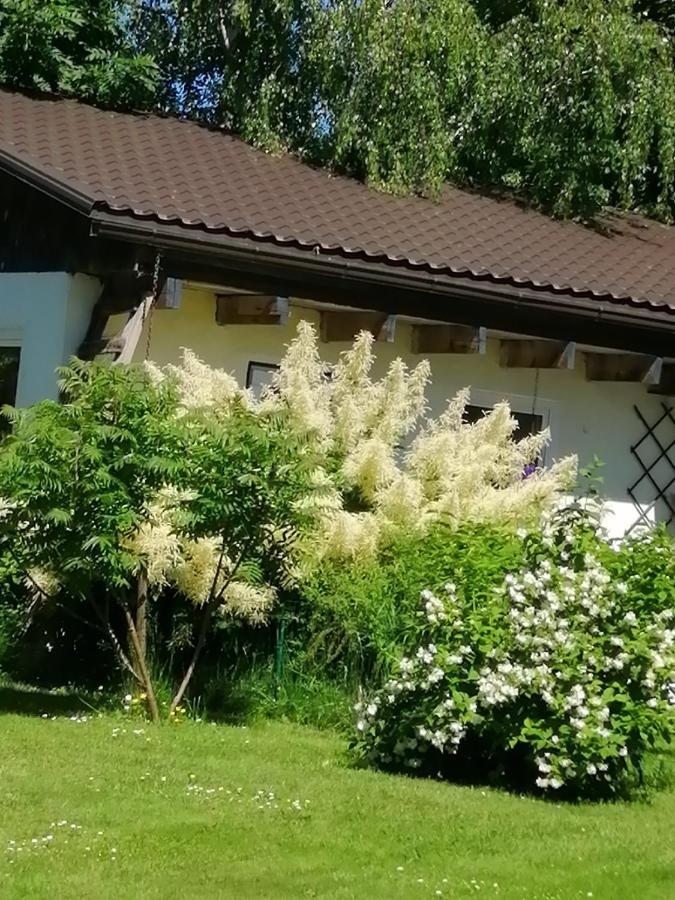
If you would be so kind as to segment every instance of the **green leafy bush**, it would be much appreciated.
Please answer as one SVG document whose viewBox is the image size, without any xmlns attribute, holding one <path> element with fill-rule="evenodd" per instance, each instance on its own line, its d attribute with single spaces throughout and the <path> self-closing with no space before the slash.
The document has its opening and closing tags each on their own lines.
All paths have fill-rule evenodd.
<svg viewBox="0 0 675 900">
<path fill-rule="evenodd" d="M 576 506 L 554 515 L 539 532 L 524 538 L 525 565 L 505 576 L 500 586 L 478 601 L 469 584 L 449 580 L 442 591 L 423 590 L 415 651 L 400 658 L 396 673 L 371 697 L 359 705 L 356 746 L 364 758 L 384 766 L 461 777 L 495 777 L 514 785 L 585 796 L 606 795 L 625 789 L 638 779 L 644 753 L 672 735 L 675 724 L 675 566 L 670 540 L 662 533 L 634 537 L 616 552 L 599 538 L 586 513 Z"/>
<path fill-rule="evenodd" d="M 5 673 L 11 653 L 17 645 L 21 628 L 23 598 L 25 591 L 20 579 L 20 572 L 10 555 L 3 551 L 0 541 L 0 673 Z"/>
<path fill-rule="evenodd" d="M 308 490 L 308 476 L 299 446 L 281 427 L 277 417 L 256 417 L 233 393 L 214 408 L 195 401 L 186 409 L 173 376 L 157 377 L 142 369 L 75 362 L 62 372 L 62 404 L 45 401 L 25 410 L 8 410 L 15 427 L 0 449 L 0 549 L 6 548 L 25 586 L 24 618 L 44 609 L 72 616 L 108 640 L 124 670 L 142 686 L 152 718 L 159 718 L 148 661 L 149 622 L 158 598 L 170 589 L 179 595 L 188 614 L 190 654 L 171 703 L 171 712 L 180 704 L 208 638 L 219 622 L 235 617 L 260 621 L 276 597 L 275 585 L 263 583 L 266 577 L 284 580 L 298 523 L 305 518 L 297 506 Z"/>
<path fill-rule="evenodd" d="M 466 525 L 456 529 L 437 525 L 426 534 L 402 536 L 373 559 L 348 565 L 325 562 L 304 582 L 299 644 L 308 670 L 330 670 L 364 682 L 385 672 L 397 655 L 413 646 L 418 634 L 418 595 L 426 586 L 439 591 L 450 575 L 470 596 L 475 604 L 485 604 L 505 571 L 518 567 L 522 559 L 522 543 L 508 530 L 485 525 Z"/>
</svg>

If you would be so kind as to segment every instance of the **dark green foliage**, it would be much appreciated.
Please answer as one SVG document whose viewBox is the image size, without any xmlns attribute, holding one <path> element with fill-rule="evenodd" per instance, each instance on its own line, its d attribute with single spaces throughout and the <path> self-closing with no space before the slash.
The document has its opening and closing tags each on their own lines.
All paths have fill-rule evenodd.
<svg viewBox="0 0 675 900">
<path fill-rule="evenodd" d="M 376 560 L 345 566 L 323 566 L 302 586 L 303 600 L 300 610 L 301 619 L 293 657 L 305 671 L 330 672 L 349 682 L 367 682 L 389 670 L 392 661 L 412 646 L 417 638 L 420 591 L 428 587 L 439 591 L 449 579 L 463 586 L 477 606 L 485 603 L 495 586 L 501 583 L 504 573 L 518 568 L 522 561 L 522 544 L 513 535 L 499 529 L 481 525 L 451 530 L 438 525 L 426 536 L 402 539 L 382 553 Z"/>
<path fill-rule="evenodd" d="M 278 584 L 288 577 L 290 543 L 302 518 L 295 508 L 296 500 L 308 486 L 308 470 L 299 447 L 285 431 L 281 421 L 263 421 L 243 408 L 234 409 L 222 420 L 198 412 L 181 420 L 182 466 L 172 474 L 171 485 L 189 494 L 181 506 L 180 520 L 185 534 L 193 538 L 214 537 L 222 538 L 227 555 L 232 559 L 241 558 L 257 576 L 253 581 L 259 581 L 263 575 L 271 576 Z"/>
<path fill-rule="evenodd" d="M 19 642 L 19 637 L 23 626 L 22 617 L 23 597 L 25 590 L 21 582 L 21 573 L 20 568 L 0 543 L 0 673 L 5 672 L 11 660 L 12 652 Z"/>
<path fill-rule="evenodd" d="M 13 433 L 5 440 L 0 453 L 0 495 L 8 503 L 0 524 L 0 540 L 23 571 L 44 568 L 56 574 L 72 595 L 84 595 L 100 584 L 103 592 L 128 588 L 137 561 L 125 542 L 141 522 L 145 505 L 175 469 L 180 459 L 180 444 L 172 436 L 171 414 L 176 408 L 176 396 L 170 384 L 154 387 L 141 370 L 120 367 L 96 366 L 75 362 L 62 373 L 63 404 L 45 401 L 23 411 L 7 411 L 13 422 Z"/>
<path fill-rule="evenodd" d="M 151 104 L 157 80 L 157 70 L 154 60 L 134 47 L 133 36 L 128 32 L 125 5 L 117 0 L 0 0 L 0 81 L 13 86 L 71 94 L 96 103 L 129 108 Z"/>
<path fill-rule="evenodd" d="M 639 615 L 644 614 L 655 608 L 675 608 L 675 555 L 672 539 L 664 528 L 659 528 L 647 540 L 638 536 L 623 542 L 618 549 L 607 550 L 603 562 L 616 580 L 627 584 L 633 609 Z"/>
</svg>

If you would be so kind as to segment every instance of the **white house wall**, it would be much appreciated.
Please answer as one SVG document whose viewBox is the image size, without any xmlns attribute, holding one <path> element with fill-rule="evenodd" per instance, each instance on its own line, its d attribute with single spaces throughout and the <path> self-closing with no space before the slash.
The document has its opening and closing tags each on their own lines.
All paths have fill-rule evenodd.
<svg viewBox="0 0 675 900">
<path fill-rule="evenodd" d="M 585 378 L 582 354 L 578 354 L 576 370 L 541 370 L 500 368 L 498 360 L 498 340 L 488 340 L 486 355 L 430 355 L 433 375 L 428 395 L 433 413 L 441 412 L 446 400 L 462 387 L 470 386 L 474 403 L 486 406 L 507 397 L 516 411 L 540 413 L 552 432 L 552 442 L 547 454 L 547 461 L 576 452 L 582 467 L 591 463 L 595 455 L 605 462 L 603 491 L 613 503 L 615 515 L 612 531 L 621 532 L 635 520 L 635 513 L 626 491 L 642 472 L 630 449 L 645 433 L 633 408 L 636 404 L 649 422 L 662 412 L 660 398 L 650 395 L 642 385 L 629 383 L 588 382 Z M 213 293 L 188 288 L 184 292 L 179 310 L 158 310 L 154 312 L 150 357 L 158 363 L 176 362 L 182 346 L 192 348 L 205 362 L 232 372 L 244 384 L 249 362 L 277 363 L 283 354 L 285 345 L 293 338 L 300 317 L 319 325 L 319 312 L 292 306 L 288 325 L 238 325 L 218 326 L 215 321 L 215 301 Z M 411 366 L 424 357 L 411 354 L 410 326 L 398 322 L 394 343 L 376 343 L 377 361 L 376 371 L 382 374 L 393 359 L 400 356 Z M 330 363 L 349 345 L 332 343 L 321 345 L 321 354 Z M 645 481 L 643 498 L 646 503 L 654 494 Z M 145 351 L 145 337 L 141 339 L 136 356 L 141 359 Z M 647 441 L 643 448 L 648 459 L 655 449 Z M 657 467 L 654 473 L 659 479 L 668 474 Z"/>
<path fill-rule="evenodd" d="M 98 280 L 79 274 L 74 276 L 64 273 L 0 273 L 0 346 L 19 346 L 21 350 L 16 402 L 17 406 L 25 406 L 45 398 L 56 398 L 58 394 L 55 370 L 75 354 L 86 332 L 92 309 L 100 291 Z"/>
</svg>

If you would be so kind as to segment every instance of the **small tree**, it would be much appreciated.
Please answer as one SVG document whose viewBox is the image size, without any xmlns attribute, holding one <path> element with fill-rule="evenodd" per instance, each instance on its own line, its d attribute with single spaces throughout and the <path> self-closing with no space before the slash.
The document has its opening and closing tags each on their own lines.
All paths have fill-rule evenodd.
<svg viewBox="0 0 675 900">
<path fill-rule="evenodd" d="M 273 420 L 257 420 L 236 400 L 216 413 L 197 408 L 185 412 L 173 378 L 154 380 L 144 370 L 74 363 L 62 373 L 63 404 L 46 401 L 24 411 L 9 410 L 15 429 L 0 451 L 0 497 L 5 498 L 0 519 L 0 542 L 23 572 L 33 598 L 28 613 L 49 602 L 106 634 L 121 664 L 146 691 L 151 718 L 160 719 L 147 659 L 146 619 L 148 601 L 170 583 L 189 601 L 201 606 L 202 614 L 192 659 L 173 699 L 172 710 L 180 703 L 196 666 L 215 612 L 220 609 L 253 618 L 262 616 L 274 593 L 270 589 L 251 587 L 274 560 L 279 571 L 285 570 L 298 516 L 295 503 L 307 484 L 298 447 L 285 439 Z M 117 632 L 114 611 L 120 612 L 126 625 L 127 642 Z"/>
</svg>

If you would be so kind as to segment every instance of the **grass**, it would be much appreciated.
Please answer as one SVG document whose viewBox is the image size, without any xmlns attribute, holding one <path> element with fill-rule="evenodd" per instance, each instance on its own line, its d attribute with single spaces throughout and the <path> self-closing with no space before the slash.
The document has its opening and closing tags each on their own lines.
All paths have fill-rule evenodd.
<svg viewBox="0 0 675 900">
<path fill-rule="evenodd" d="M 481 897 L 563 900 L 570 898 L 675 898 L 675 843 L 672 839 L 675 792 L 658 793 L 650 804 L 563 806 L 486 789 L 473 789 L 352 769 L 346 759 L 344 740 L 333 734 L 278 722 L 239 727 L 190 723 L 154 728 L 144 723 L 108 714 L 91 718 L 80 710 L 72 720 L 61 699 L 55 719 L 7 712 L 1 716 L 2 754 L 0 765 L 0 898 L 18 898 L 126 898 L 365 898 L 448 898 Z M 33 697 L 31 711 L 36 712 L 41 702 Z"/>
</svg>

